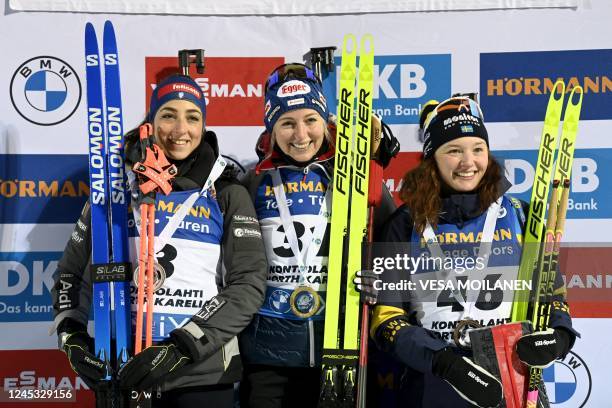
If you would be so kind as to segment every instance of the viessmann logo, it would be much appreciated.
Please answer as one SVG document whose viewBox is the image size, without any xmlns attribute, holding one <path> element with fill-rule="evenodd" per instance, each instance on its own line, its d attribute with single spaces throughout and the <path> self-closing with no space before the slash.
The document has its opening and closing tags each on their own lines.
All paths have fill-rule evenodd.
<svg viewBox="0 0 612 408">
<path fill-rule="evenodd" d="M 274 68 L 285 62 L 283 57 L 207 57 L 205 70 L 204 74 L 198 74 L 193 70 L 190 74 L 199 86 L 202 93 L 206 100 L 207 109 L 206 126 L 263 126 L 262 108 L 264 104 L 264 85 L 269 74 Z M 145 57 L 146 76 L 145 80 L 146 88 L 146 109 L 148 109 L 150 96 L 157 83 L 166 76 L 178 71 L 176 57 Z"/>
<path fill-rule="evenodd" d="M 612 119 L 612 73 L 609 69 L 612 65 L 612 49 L 592 50 L 544 51 L 534 52 L 485 53 L 480 55 L 480 83 L 481 105 L 486 115 L 486 122 L 543 121 L 548 99 L 557 79 L 563 79 L 566 85 L 566 90 L 578 85 L 583 87 L 584 95 L 581 118 L 587 120 Z"/>
<path fill-rule="evenodd" d="M 64 61 L 58 58 L 50 56 L 38 56 L 30 59 L 21 64 L 15 71 L 11 79 L 10 88 L 11 102 L 18 113 L 25 119 L 34 124 L 46 126 L 58 124 L 66 120 L 74 113 L 78 106 L 81 98 L 81 84 L 78 76 L 72 67 Z"/>
</svg>

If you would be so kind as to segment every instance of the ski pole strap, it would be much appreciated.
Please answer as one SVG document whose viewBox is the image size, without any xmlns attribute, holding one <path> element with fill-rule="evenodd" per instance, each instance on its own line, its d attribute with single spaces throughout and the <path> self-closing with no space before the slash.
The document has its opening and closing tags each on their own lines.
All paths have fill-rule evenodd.
<svg viewBox="0 0 612 408">
<path fill-rule="evenodd" d="M 480 244 L 478 252 L 478 257 L 484 258 L 484 267 L 488 266 L 494 232 L 503 196 L 490 205 L 487 211 Z M 454 284 L 453 296 L 464 308 L 462 319 L 468 318 L 475 303 L 473 297 L 468 289 L 467 295 L 468 301 L 466 302 L 459 290 L 455 277 L 451 270 L 443 269 L 438 272 L 442 273 L 441 279 L 450 279 Z M 423 233 L 423 237 L 430 252 L 434 257 L 442 260 L 446 259 L 431 225 L 428 221 Z M 444 265 L 446 262 L 442 262 Z"/>
<path fill-rule="evenodd" d="M 131 280 L 131 263 L 106 263 L 104 264 L 94 264 L 90 265 L 90 271 L 93 283 L 112 282 L 126 282 Z"/>
<path fill-rule="evenodd" d="M 327 209 L 331 207 L 331 182 L 329 184 L 319 211 L 317 218 L 319 221 L 315 226 L 312 236 L 311 242 L 307 245 L 305 243 L 305 255 L 300 251 L 297 236 L 288 205 L 279 169 L 275 169 L 271 173 L 273 184 L 273 190 L 277 204 L 281 221 L 288 241 L 293 253 L 294 259 L 299 268 L 300 274 L 299 284 L 304 282 L 308 266 L 321 246 L 330 215 Z"/>
<path fill-rule="evenodd" d="M 139 187 L 143 194 L 147 194 L 154 191 L 161 190 L 167 195 L 171 192 L 172 188 L 169 182 L 177 173 L 176 166 L 168 162 L 163 152 L 155 143 L 152 148 L 146 147 L 146 159 L 140 162 L 136 162 L 133 167 L 133 171 L 139 175 Z"/>
<path fill-rule="evenodd" d="M 200 196 L 205 196 L 214 183 L 221 175 L 228 163 L 219 155 L 208 177 L 200 191 L 192 193 L 182 204 L 179 209 L 170 219 L 155 241 L 155 253 L 159 252 L 166 244 L 195 203 Z"/>
<path fill-rule="evenodd" d="M 144 195 L 161 190 L 165 194 L 169 194 L 172 188 L 169 182 L 177 173 L 176 166 L 170 163 L 167 159 L 163 151 L 153 142 L 152 127 L 148 122 L 139 127 L 139 137 L 141 148 L 141 161 L 137 162 L 133 165 L 133 171 L 139 175 L 139 185 L 140 189 Z"/>
</svg>

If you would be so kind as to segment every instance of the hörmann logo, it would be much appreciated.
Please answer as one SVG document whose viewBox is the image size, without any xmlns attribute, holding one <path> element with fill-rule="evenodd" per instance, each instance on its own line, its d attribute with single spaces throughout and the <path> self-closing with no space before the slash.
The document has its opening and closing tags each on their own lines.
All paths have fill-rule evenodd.
<svg viewBox="0 0 612 408">
<path fill-rule="evenodd" d="M 527 78 L 523 77 L 515 78 L 506 78 L 488 79 L 486 85 L 486 96 L 502 96 L 507 95 L 511 96 L 526 95 L 549 95 L 554 88 L 555 81 L 563 80 L 569 90 L 580 85 L 586 94 L 591 93 L 599 94 L 600 93 L 612 92 L 612 79 L 605 75 L 591 77 L 587 76 L 566 78 L 562 77 L 552 78 L 548 77 L 540 78 Z"/>
<path fill-rule="evenodd" d="M 12 155 L 0 155 L 0 171 L 2 175 L 0 179 L 0 224 L 8 224 L 31 223 L 38 224 L 51 223 L 55 224 L 62 223 L 73 224 L 78 217 L 89 194 L 89 184 L 87 174 L 87 155 L 30 155 L 26 154 Z"/>
<path fill-rule="evenodd" d="M 13 74 L 10 85 L 10 93 L 11 101 L 16 111 L 25 119 L 34 124 L 45 126 L 55 125 L 66 120 L 77 110 L 81 97 L 81 85 L 77 74 L 69 64 L 58 58 L 50 56 L 38 56 L 30 59 L 20 65 Z"/>
<path fill-rule="evenodd" d="M 481 105 L 487 116 L 487 122 L 543 121 L 548 98 L 554 88 L 554 83 L 560 79 L 566 83 L 566 92 L 579 85 L 583 87 L 585 95 L 582 108 L 581 120 L 612 119 L 612 75 L 609 68 L 612 64 L 612 49 L 601 49 L 597 50 L 580 50 L 496 53 L 483 53 L 480 57 L 480 75 Z"/>
</svg>

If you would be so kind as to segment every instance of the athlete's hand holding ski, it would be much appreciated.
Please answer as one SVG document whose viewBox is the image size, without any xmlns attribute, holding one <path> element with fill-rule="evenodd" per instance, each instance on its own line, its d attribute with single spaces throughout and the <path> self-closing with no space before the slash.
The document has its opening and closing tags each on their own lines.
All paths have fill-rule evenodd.
<svg viewBox="0 0 612 408">
<path fill-rule="evenodd" d="M 376 304 L 378 295 L 378 291 L 375 286 L 375 282 L 379 280 L 379 276 L 372 271 L 366 270 L 360 270 L 362 271 L 357 271 L 353 283 L 355 284 L 355 288 L 359 293 L 360 291 L 361 301 L 366 303 L 372 305 Z"/>
<path fill-rule="evenodd" d="M 570 335 L 563 329 L 549 329 L 540 331 L 522 336 L 517 343 L 517 353 L 520 360 L 528 366 L 542 369 L 548 367 L 557 359 L 567 354 L 570 348 Z"/>
<path fill-rule="evenodd" d="M 432 363 L 432 372 L 449 383 L 458 394 L 464 399 L 480 407 L 497 407 L 503 399 L 503 392 L 501 383 L 490 373 L 466 357 L 461 357 L 450 349 L 445 349 L 435 353 Z"/>
<path fill-rule="evenodd" d="M 67 325 L 60 333 L 61 348 L 67 355 L 72 368 L 87 385 L 90 389 L 95 390 L 102 380 L 106 378 L 108 370 L 107 364 L 103 361 L 97 358 L 93 352 L 94 348 L 94 342 L 87 332 L 85 327 L 75 323 L 72 325 Z M 70 322 L 70 319 L 65 320 Z"/>
<path fill-rule="evenodd" d="M 144 390 L 149 389 L 156 384 L 162 381 L 164 377 L 190 362 L 190 358 L 183 354 L 173 342 L 167 342 L 167 343 L 151 346 L 141 352 L 130 359 L 119 372 L 120 388 L 129 389 Z"/>
</svg>

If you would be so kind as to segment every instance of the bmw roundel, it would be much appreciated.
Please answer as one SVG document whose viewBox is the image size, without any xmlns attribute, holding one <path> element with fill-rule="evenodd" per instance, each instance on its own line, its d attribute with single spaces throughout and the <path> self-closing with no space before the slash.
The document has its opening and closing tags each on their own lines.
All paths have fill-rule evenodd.
<svg viewBox="0 0 612 408">
<path fill-rule="evenodd" d="M 271 309 L 275 312 L 281 314 L 287 313 L 290 309 L 289 299 L 291 294 L 283 290 L 278 289 L 273 291 L 269 297 L 269 304 Z"/>
<path fill-rule="evenodd" d="M 584 360 L 574 352 L 570 351 L 564 359 L 555 361 L 551 366 L 543 370 L 542 378 L 546 387 L 547 393 L 552 407 L 557 408 L 577 408 L 586 406 L 590 396 L 592 384 L 590 372 Z"/>
<path fill-rule="evenodd" d="M 10 85 L 10 94 L 12 103 L 17 112 L 25 119 L 32 123 L 44 126 L 54 125 L 62 122 L 71 116 L 78 107 L 81 97 L 81 84 L 77 74 L 71 66 L 61 59 L 49 56 L 38 56 L 30 59 L 19 66 L 14 72 Z"/>
</svg>

